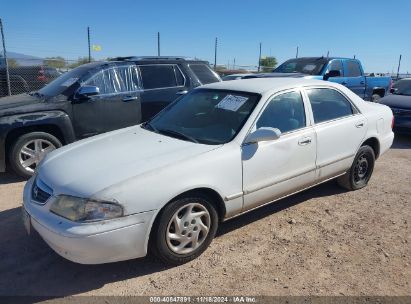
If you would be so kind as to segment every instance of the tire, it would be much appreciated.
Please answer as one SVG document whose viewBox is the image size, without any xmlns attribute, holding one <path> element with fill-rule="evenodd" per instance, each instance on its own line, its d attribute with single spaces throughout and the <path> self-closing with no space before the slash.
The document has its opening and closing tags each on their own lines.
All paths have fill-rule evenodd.
<svg viewBox="0 0 411 304">
<path fill-rule="evenodd" d="M 342 187 L 346 189 L 351 191 L 360 189 L 366 186 L 370 179 L 373 172 L 375 161 L 375 155 L 374 151 L 371 147 L 366 145 L 367 146 L 361 146 L 357 153 L 355 157 L 352 165 L 349 171 L 345 174 L 337 179 L 337 183 Z"/>
<path fill-rule="evenodd" d="M 375 102 L 378 103 L 380 101 L 381 97 L 379 94 L 373 94 L 371 98 L 371 102 Z"/>
<path fill-rule="evenodd" d="M 42 132 L 31 132 L 20 136 L 11 146 L 9 152 L 9 162 L 12 169 L 16 174 L 24 178 L 28 178 L 33 175 L 38 164 L 44 157 L 48 153 L 62 146 L 62 143 L 54 136 L 48 133 Z"/>
<path fill-rule="evenodd" d="M 211 243 L 216 233 L 218 226 L 218 214 L 210 199 L 205 196 L 195 194 L 177 199 L 165 206 L 158 216 L 154 224 L 150 239 L 150 249 L 160 260 L 169 265 L 178 265 L 186 263 L 196 258 L 202 254 Z M 180 229 L 173 220 L 176 216 L 181 219 L 180 224 Z M 204 215 L 192 218 L 192 213 L 204 213 Z M 189 241 L 198 239 L 197 248 L 194 241 Z M 208 227 L 208 231 L 205 234 L 204 226 Z M 189 206 L 193 206 L 192 210 Z M 167 236 L 172 235 L 172 237 Z"/>
</svg>

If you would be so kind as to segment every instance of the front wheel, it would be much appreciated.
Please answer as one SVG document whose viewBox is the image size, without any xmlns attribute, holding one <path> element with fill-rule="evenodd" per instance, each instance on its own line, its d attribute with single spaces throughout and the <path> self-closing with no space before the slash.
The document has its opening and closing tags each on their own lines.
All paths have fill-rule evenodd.
<svg viewBox="0 0 411 304">
<path fill-rule="evenodd" d="M 48 133 L 42 132 L 32 132 L 20 136 L 12 145 L 9 152 L 9 159 L 10 165 L 15 173 L 22 177 L 27 178 L 33 175 L 39 163 L 44 157 L 48 153 L 62 146 L 61 142 L 54 136 Z"/>
<path fill-rule="evenodd" d="M 150 242 L 151 248 L 154 254 L 163 261 L 168 264 L 177 265 L 185 263 L 194 259 L 203 253 L 210 244 L 216 233 L 218 225 L 218 216 L 215 208 L 211 203 L 209 199 L 200 195 L 191 196 L 174 200 L 162 210 L 153 228 L 152 239 Z"/>
<path fill-rule="evenodd" d="M 354 161 L 349 171 L 345 174 L 337 179 L 338 184 L 344 188 L 348 190 L 357 190 L 362 188 L 366 186 L 370 179 L 373 172 L 375 161 L 375 154 L 373 149 L 369 146 L 361 146 L 354 159 Z"/>
</svg>

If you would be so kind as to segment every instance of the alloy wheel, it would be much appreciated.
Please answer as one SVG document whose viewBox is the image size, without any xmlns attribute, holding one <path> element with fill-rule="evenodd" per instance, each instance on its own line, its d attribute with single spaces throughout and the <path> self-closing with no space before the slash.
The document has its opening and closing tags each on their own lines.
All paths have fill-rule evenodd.
<svg viewBox="0 0 411 304">
<path fill-rule="evenodd" d="M 55 145 L 49 141 L 44 139 L 34 139 L 36 140 L 31 140 L 26 143 L 20 150 L 19 156 L 19 160 L 22 167 L 28 172 L 33 173 L 40 162 L 45 156 L 48 153 L 56 149 Z"/>
<path fill-rule="evenodd" d="M 211 222 L 210 214 L 206 207 L 198 203 L 189 203 L 178 209 L 171 218 L 167 227 L 166 234 L 166 241 L 169 248 L 176 254 L 189 254 L 196 250 L 205 240 L 210 230 Z"/>
</svg>

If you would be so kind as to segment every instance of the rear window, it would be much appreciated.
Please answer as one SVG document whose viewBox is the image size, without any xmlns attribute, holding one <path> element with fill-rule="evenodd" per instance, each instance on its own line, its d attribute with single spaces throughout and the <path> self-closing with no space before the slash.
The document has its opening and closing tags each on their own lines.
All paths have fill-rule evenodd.
<svg viewBox="0 0 411 304">
<path fill-rule="evenodd" d="M 219 82 L 220 80 L 219 78 L 207 65 L 203 64 L 190 64 L 189 66 L 193 72 L 198 78 L 202 84 L 206 84 L 210 83 Z"/>
</svg>

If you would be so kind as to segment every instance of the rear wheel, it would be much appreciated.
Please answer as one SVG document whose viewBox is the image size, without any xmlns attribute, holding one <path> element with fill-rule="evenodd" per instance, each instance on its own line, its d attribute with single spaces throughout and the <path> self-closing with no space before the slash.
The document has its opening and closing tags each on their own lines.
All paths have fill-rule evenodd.
<svg viewBox="0 0 411 304">
<path fill-rule="evenodd" d="M 10 149 L 9 158 L 10 165 L 15 173 L 22 177 L 27 178 L 33 175 L 40 161 L 44 158 L 46 154 L 62 146 L 61 142 L 54 136 L 48 133 L 42 132 L 32 132 L 20 136 L 12 145 Z"/>
<path fill-rule="evenodd" d="M 200 195 L 195 195 L 175 200 L 168 204 L 160 214 L 153 228 L 152 239 L 150 241 L 151 249 L 155 255 L 167 264 L 176 265 L 182 264 L 192 260 L 202 254 L 209 245 L 216 234 L 218 223 L 218 216 L 216 211 L 209 199 Z"/>
<path fill-rule="evenodd" d="M 373 149 L 369 146 L 362 146 L 359 150 L 356 155 L 353 163 L 349 171 L 344 175 L 338 178 L 337 181 L 339 185 L 348 190 L 357 190 L 365 187 L 370 179 L 373 172 L 375 161 L 375 154 Z"/>
</svg>

